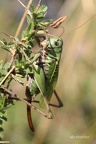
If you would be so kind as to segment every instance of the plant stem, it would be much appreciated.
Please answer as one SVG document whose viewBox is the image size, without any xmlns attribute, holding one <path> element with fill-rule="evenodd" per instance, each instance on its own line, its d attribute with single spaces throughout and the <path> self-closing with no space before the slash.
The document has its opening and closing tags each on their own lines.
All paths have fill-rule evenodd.
<svg viewBox="0 0 96 144">
<path fill-rule="evenodd" d="M 7 74 L 0 83 L 0 87 L 1 86 L 10 74 L 15 68 L 15 66 L 13 66 Z"/>
<path fill-rule="evenodd" d="M 0 141 L 0 144 L 9 144 L 11 142 L 7 141 Z"/>
<path fill-rule="evenodd" d="M 38 10 L 41 4 L 42 0 L 39 0 L 37 7 L 36 7 L 34 12 L 35 14 Z"/>
<path fill-rule="evenodd" d="M 29 9 L 30 5 L 33 1 L 34 0 L 29 0 L 27 7 L 23 15 L 19 25 L 16 32 L 15 37 L 18 37 L 19 34 L 23 25 L 24 21 L 26 17 L 27 11 Z"/>
<path fill-rule="evenodd" d="M 25 103 L 29 106 L 33 108 L 33 109 L 37 111 L 47 118 L 50 119 L 51 119 L 51 117 L 43 112 L 35 106 L 31 104 L 26 100 L 20 97 L 16 94 L 15 94 L 11 91 L 6 88 L 3 88 L 4 90 L 15 97 L 19 100 L 23 101 Z"/>
</svg>

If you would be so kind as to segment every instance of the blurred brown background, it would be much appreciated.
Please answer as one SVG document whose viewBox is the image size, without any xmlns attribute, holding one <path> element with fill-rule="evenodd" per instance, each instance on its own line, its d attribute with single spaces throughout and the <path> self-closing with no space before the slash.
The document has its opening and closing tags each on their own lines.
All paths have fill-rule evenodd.
<svg viewBox="0 0 96 144">
<path fill-rule="evenodd" d="M 32 110 L 32 113 L 35 130 L 35 134 L 31 132 L 27 124 L 26 111 L 26 105 L 21 102 L 18 102 L 8 110 L 8 122 L 4 123 L 5 130 L 4 135 L 4 140 L 9 140 L 11 144 L 72 144 L 96 144 L 96 83 L 96 39 L 96 17 L 94 17 L 84 25 L 79 28 L 78 27 L 88 20 L 92 16 L 96 14 L 96 1 L 92 0 L 88 1 L 89 0 L 43 0 L 43 4 L 45 4 L 48 6 L 48 10 L 47 17 L 55 20 L 61 16 L 66 15 L 68 16 L 66 21 L 61 25 L 64 27 L 65 31 L 62 37 L 64 43 L 61 61 L 60 66 L 60 71 L 57 85 L 56 90 L 58 93 L 64 104 L 63 108 L 58 109 L 51 107 L 54 115 L 54 120 L 48 120 L 44 117 L 34 110 Z M 15 33 L 21 18 L 24 12 L 24 9 L 17 0 L 11 1 L 13 0 L 2 0 L 0 3 L 0 32 L 5 32 L 15 36 Z M 14 90 L 24 97 L 24 89 L 19 85 L 14 85 L 13 88 Z M 51 34 L 58 36 L 62 33 L 62 28 L 57 28 L 59 29 L 51 30 Z M 0 50 L 0 59 L 5 59 L 6 55 L 3 50 Z M 28 0 L 23 0 L 23 4 L 27 5 Z M 55 104 L 56 101 L 53 94 L 52 100 Z M 38 0 L 34 0 L 34 4 L 37 6 Z M 0 39 L 2 39 L 4 35 L 0 34 Z M 26 25 L 26 21 L 23 27 L 23 29 Z M 77 30 L 74 29 L 78 28 Z"/>
</svg>

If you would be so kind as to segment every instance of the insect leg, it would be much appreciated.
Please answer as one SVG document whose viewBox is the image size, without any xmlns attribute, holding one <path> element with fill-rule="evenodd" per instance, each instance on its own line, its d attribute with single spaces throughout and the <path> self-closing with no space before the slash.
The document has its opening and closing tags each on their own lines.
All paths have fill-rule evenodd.
<svg viewBox="0 0 96 144">
<path fill-rule="evenodd" d="M 57 104 L 59 105 L 50 103 L 47 105 L 51 106 L 59 108 L 64 106 L 63 105 L 63 104 L 61 100 L 56 91 L 57 90 L 54 90 L 54 94 L 59 104 Z M 40 102 L 36 100 L 34 100 L 31 102 L 38 103 Z M 48 110 L 50 113 L 50 109 L 47 107 L 49 110 Z M 46 102 L 46 101 L 45 100 L 45 102 Z"/>
<path fill-rule="evenodd" d="M 48 113 L 48 117 L 51 119 L 53 119 L 53 115 L 48 102 L 46 98 L 44 96 L 44 101 L 46 105 Z"/>
<path fill-rule="evenodd" d="M 52 119 L 52 117 L 51 117 L 47 114 L 46 114 L 35 106 L 31 104 L 30 107 L 31 107 L 35 110 L 37 111 L 45 117 L 49 119 Z"/>
<path fill-rule="evenodd" d="M 63 104 L 61 100 L 56 91 L 55 89 L 54 92 L 54 93 L 57 100 L 59 104 L 57 107 L 63 107 Z"/>
</svg>

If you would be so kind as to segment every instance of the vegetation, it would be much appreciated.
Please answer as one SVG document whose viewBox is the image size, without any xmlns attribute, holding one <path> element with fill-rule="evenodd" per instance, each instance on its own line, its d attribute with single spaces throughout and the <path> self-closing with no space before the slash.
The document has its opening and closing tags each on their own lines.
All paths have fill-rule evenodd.
<svg viewBox="0 0 96 144">
<path fill-rule="evenodd" d="M 95 2 L 91 1 L 86 3 L 80 0 L 77 2 L 73 1 L 70 9 L 69 4 L 66 8 L 67 3 L 65 0 L 64 3 L 65 5 L 62 4 L 62 6 L 57 17 L 57 18 L 53 18 L 54 20 L 61 16 L 66 14 L 68 17 L 66 21 L 62 26 L 64 27 L 65 31 L 64 35 L 62 37 L 64 44 L 61 60 L 60 66 L 59 77 L 56 89 L 61 99 L 63 100 L 64 106 L 62 109 L 58 109 L 52 108 L 54 115 L 54 120 L 48 120 L 41 115 L 36 112 L 37 111 L 32 110 L 32 115 L 35 123 L 34 123 L 36 130 L 33 134 L 28 127 L 27 122 L 26 115 L 25 104 L 19 101 L 14 103 L 12 99 L 6 101 L 6 97 L 10 97 L 12 95 L 7 92 L 2 90 L 4 86 L 1 86 L 0 105 L 0 127 L 1 125 L 0 131 L 4 130 L 3 135 L 3 139 L 11 142 L 9 143 L 31 143 L 35 144 L 50 143 L 60 144 L 62 143 L 73 144 L 71 143 L 78 144 L 91 144 L 89 143 L 96 144 L 95 132 L 96 134 L 96 123 L 95 125 L 96 117 L 95 115 L 96 111 L 96 106 L 95 102 L 96 96 L 95 97 L 96 91 L 95 85 L 96 81 L 96 68 L 95 64 L 96 52 L 95 54 L 96 44 L 95 40 L 96 34 L 95 30 L 96 28 L 95 23 L 96 19 L 95 17 L 88 22 L 80 28 L 76 30 L 75 29 L 84 23 L 88 19 L 96 13 L 94 8 Z M 14 36 L 11 38 L 11 35 L 14 35 L 14 31 L 15 31 L 18 23 L 16 23 L 15 18 L 11 17 L 11 20 L 9 15 L 7 22 L 3 28 L 3 21 L 1 21 L 2 31 L 6 32 L 9 36 L 5 37 L 2 42 L 8 46 L 11 45 L 11 47 L 16 43 L 16 48 L 18 44 L 20 44 L 22 37 L 17 39 Z M 21 97 L 25 97 L 25 87 L 26 83 L 25 78 L 23 82 L 21 75 L 17 75 L 19 76 L 14 80 L 19 81 L 20 85 L 12 80 L 14 78 L 8 76 L 8 80 L 5 85 L 10 84 L 10 92 L 13 92 Z M 8 54 L 9 52 L 6 54 L 4 50 L 0 50 L 0 60 L 4 58 L 4 61 L 0 61 L 0 67 L 1 71 L 0 82 L 1 82 L 8 72 L 8 69 L 10 65 L 10 60 L 12 55 Z M 61 28 L 48 30 L 52 35 L 56 35 L 57 37 L 62 33 Z M 52 103 L 56 101 L 53 94 Z M 22 74 L 25 76 L 28 69 Z M 88 7 L 87 3 L 90 3 L 90 6 Z M 2 15 L 4 18 L 4 9 Z M 26 26 L 26 22 L 23 28 L 23 30 Z M 11 39 L 11 43 L 7 41 Z M 12 22 L 12 18 L 15 22 L 15 23 Z M 37 40 L 34 46 L 38 43 Z M 8 119 L 8 122 L 3 122 Z M 34 50 L 38 51 L 36 48 L 36 46 Z M 18 69 L 21 68 L 19 64 Z M 57 15 L 56 11 L 54 15 Z M 13 29 L 13 25 L 16 27 Z M 7 47 L 1 47 L 5 49 Z M 9 27 L 11 28 L 9 32 Z M 10 50 L 9 48 L 5 50 Z M 18 64 L 16 62 L 16 67 Z M 24 84 L 24 86 L 21 85 Z"/>
</svg>

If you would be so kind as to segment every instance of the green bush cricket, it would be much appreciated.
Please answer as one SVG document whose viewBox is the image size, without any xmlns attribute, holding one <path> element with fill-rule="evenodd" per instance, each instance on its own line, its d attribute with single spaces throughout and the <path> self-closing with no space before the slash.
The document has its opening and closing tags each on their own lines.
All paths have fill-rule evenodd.
<svg viewBox="0 0 96 144">
<path fill-rule="evenodd" d="M 28 78 L 28 84 L 26 87 L 26 95 L 28 99 L 28 101 L 30 104 L 33 98 L 33 102 L 35 97 L 35 96 L 39 94 L 41 95 L 39 104 L 41 108 L 47 108 L 48 114 L 46 114 L 38 110 L 43 115 L 48 118 L 51 119 L 53 118 L 53 115 L 50 108 L 49 103 L 53 93 L 53 91 L 59 103 L 59 107 L 63 106 L 63 105 L 57 94 L 55 90 L 54 91 L 57 81 L 58 77 L 59 65 L 60 60 L 62 51 L 63 41 L 61 38 L 57 37 L 47 38 L 47 35 L 45 40 L 41 42 L 41 49 L 37 55 L 36 53 L 35 60 L 32 65 L 33 71 L 32 75 L 29 75 Z M 27 114 L 29 126 L 30 127 L 32 131 L 34 131 L 34 127 L 31 118 L 31 107 L 27 105 Z M 58 22 L 58 26 L 60 24 L 62 24 Z M 62 18 L 65 20 L 65 17 Z M 52 23 L 51 26 L 53 26 Z M 55 23 L 54 24 L 55 26 Z M 56 26 L 57 28 L 57 25 Z M 35 108 L 36 110 L 36 107 Z"/>
</svg>

